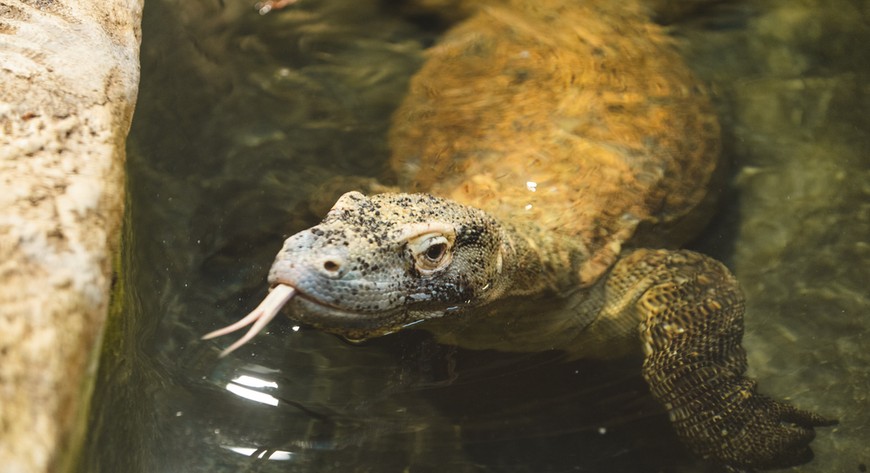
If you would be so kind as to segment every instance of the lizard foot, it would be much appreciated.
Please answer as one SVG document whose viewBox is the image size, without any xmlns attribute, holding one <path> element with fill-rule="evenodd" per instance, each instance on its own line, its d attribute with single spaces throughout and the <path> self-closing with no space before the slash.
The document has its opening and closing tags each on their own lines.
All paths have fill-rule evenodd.
<svg viewBox="0 0 870 473">
<path fill-rule="evenodd" d="M 655 379 L 651 386 L 653 393 L 666 407 L 676 431 L 687 446 L 704 458 L 727 466 L 733 471 L 752 471 L 756 469 L 784 468 L 805 463 L 814 457 L 809 445 L 815 436 L 815 427 L 835 425 L 837 422 L 758 393 L 755 381 L 722 367 L 685 364 L 669 364 L 666 355 L 647 357 L 644 368 L 648 380 Z"/>
<path fill-rule="evenodd" d="M 809 445 L 815 435 L 815 427 L 833 425 L 832 421 L 758 393 L 755 381 L 746 377 L 747 363 L 746 353 L 742 346 L 744 302 L 737 281 L 721 263 L 693 252 L 648 251 L 635 253 L 632 257 L 640 259 L 631 269 L 646 272 L 647 278 L 635 286 L 643 290 L 635 307 L 642 316 L 641 335 L 646 355 L 643 372 L 653 395 L 667 410 L 677 433 L 690 448 L 703 457 L 736 470 L 783 468 L 807 462 L 813 457 Z"/>
</svg>

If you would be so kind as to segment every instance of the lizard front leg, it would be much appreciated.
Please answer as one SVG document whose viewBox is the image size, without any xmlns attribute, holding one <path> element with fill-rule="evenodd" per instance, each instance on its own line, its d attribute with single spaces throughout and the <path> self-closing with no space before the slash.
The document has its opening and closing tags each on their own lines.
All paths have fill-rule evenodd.
<svg viewBox="0 0 870 473">
<path fill-rule="evenodd" d="M 645 355 L 643 374 L 654 396 L 666 409 L 678 435 L 693 451 L 705 458 L 738 470 L 777 468 L 803 463 L 813 457 L 809 445 L 814 437 L 814 427 L 833 424 L 829 420 L 758 393 L 755 381 L 744 376 L 747 366 L 746 355 L 742 346 L 744 299 L 736 279 L 720 262 L 691 251 L 637 250 L 622 258 L 606 279 L 603 314 L 617 312 L 637 323 Z"/>
</svg>

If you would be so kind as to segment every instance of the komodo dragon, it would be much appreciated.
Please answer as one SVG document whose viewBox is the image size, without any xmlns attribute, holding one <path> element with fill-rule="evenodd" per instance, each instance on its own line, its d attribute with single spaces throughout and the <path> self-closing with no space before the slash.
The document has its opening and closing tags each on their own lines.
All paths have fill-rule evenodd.
<svg viewBox="0 0 870 473">
<path fill-rule="evenodd" d="M 224 352 L 229 352 L 256 335 L 286 304 L 295 320 L 349 338 L 370 338 L 412 326 L 431 330 L 442 341 L 467 347 L 519 351 L 561 349 L 573 356 L 610 356 L 638 349 L 645 355 L 642 373 L 656 399 L 666 408 L 678 436 L 698 455 L 734 470 L 782 467 L 808 461 L 815 427 L 831 424 L 828 420 L 756 392 L 756 382 L 743 376 L 748 366 L 742 345 L 744 301 L 736 279 L 721 263 L 695 252 L 671 249 L 685 242 L 706 222 L 720 150 L 719 126 L 703 88 L 676 53 L 671 40 L 638 3 L 627 1 L 516 0 L 467 4 L 467 15 L 428 51 L 426 63 L 412 81 L 408 95 L 394 116 L 391 133 L 392 163 L 402 193 L 386 192 L 367 197 L 356 191 L 342 195 L 320 224 L 287 238 L 269 273 L 270 295 L 248 317 L 206 338 L 224 334 L 254 323 L 248 334 Z M 382 189 L 360 179 L 364 191 Z"/>
</svg>

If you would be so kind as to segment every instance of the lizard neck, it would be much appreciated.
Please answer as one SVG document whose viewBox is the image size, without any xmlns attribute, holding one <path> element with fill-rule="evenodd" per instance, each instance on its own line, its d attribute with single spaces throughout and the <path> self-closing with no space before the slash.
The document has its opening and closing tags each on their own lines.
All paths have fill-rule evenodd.
<svg viewBox="0 0 870 473">
<path fill-rule="evenodd" d="M 557 235 L 549 235 L 536 227 L 522 230 L 511 226 L 502 226 L 502 235 L 504 258 L 502 273 L 510 280 L 505 295 L 525 295 L 551 293 L 556 294 L 563 294 L 577 288 L 580 281 L 576 270 L 585 258 L 581 248 L 563 240 L 556 244 Z"/>
</svg>

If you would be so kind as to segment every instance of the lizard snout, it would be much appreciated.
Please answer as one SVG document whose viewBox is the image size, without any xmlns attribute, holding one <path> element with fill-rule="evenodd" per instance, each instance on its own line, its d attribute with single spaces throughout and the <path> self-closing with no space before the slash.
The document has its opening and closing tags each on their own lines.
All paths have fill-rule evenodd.
<svg viewBox="0 0 870 473">
<path fill-rule="evenodd" d="M 326 296 L 335 290 L 331 286 L 340 280 L 348 279 L 353 267 L 347 245 L 342 244 L 348 239 L 342 233 L 318 226 L 292 236 L 286 240 L 282 250 L 278 253 L 270 271 L 269 278 L 270 285 L 285 284 L 292 286 L 313 297 Z"/>
</svg>

